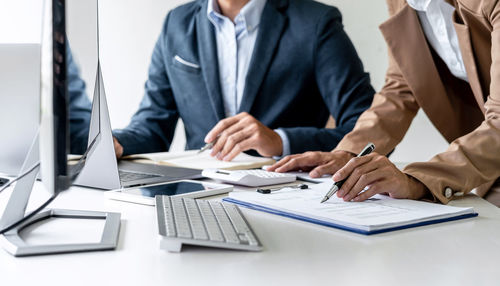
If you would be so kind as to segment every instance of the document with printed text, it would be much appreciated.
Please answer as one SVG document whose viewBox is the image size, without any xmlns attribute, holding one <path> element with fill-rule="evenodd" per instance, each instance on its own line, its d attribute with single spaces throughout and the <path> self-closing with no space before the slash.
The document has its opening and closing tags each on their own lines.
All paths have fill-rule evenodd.
<svg viewBox="0 0 500 286">
<path fill-rule="evenodd" d="M 334 195 L 326 202 L 322 204 L 320 202 L 330 187 L 332 183 L 324 183 L 315 185 L 311 185 L 309 189 L 302 190 L 292 189 L 286 189 L 269 194 L 262 194 L 255 192 L 233 192 L 224 200 L 248 207 L 311 222 L 367 234 L 415 226 L 468 217 L 477 216 L 472 208 L 463 208 L 412 200 L 394 199 L 381 195 L 377 195 L 364 202 L 345 202 Z"/>
</svg>

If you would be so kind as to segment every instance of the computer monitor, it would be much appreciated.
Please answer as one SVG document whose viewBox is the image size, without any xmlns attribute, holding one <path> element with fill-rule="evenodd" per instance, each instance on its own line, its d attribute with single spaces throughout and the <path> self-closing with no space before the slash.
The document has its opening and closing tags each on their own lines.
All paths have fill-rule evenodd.
<svg viewBox="0 0 500 286">
<path fill-rule="evenodd" d="M 41 55 L 41 116 L 40 131 L 33 143 L 24 163 L 19 177 L 11 182 L 17 182 L 4 211 L 0 219 L 0 242 L 6 251 L 16 256 L 22 256 L 99 250 L 114 249 L 117 245 L 120 223 L 120 213 L 45 209 L 59 193 L 69 188 L 73 180 L 77 177 L 78 167 L 74 173 L 70 172 L 67 164 L 69 145 L 68 126 L 68 94 L 66 61 L 67 57 L 67 40 L 65 31 L 66 21 L 65 0 L 45 0 L 44 7 L 44 17 Z M 35 223 L 53 217 L 75 219 L 106 219 L 101 241 L 97 243 L 33 245 L 27 243 L 21 238 L 20 234 L 23 229 Z M 42 173 L 42 181 L 47 191 L 53 195 L 34 211 L 28 214 L 25 213 L 34 182 L 38 173 L 39 165 Z M 84 165 L 86 155 L 78 164 Z"/>
</svg>

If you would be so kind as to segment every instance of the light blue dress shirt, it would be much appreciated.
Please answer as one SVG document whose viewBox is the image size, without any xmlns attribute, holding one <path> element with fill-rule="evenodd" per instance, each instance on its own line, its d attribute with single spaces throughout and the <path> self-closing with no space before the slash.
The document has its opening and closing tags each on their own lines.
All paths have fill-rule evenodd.
<svg viewBox="0 0 500 286">
<path fill-rule="evenodd" d="M 261 16 L 267 0 L 251 0 L 243 7 L 238 15 L 234 18 L 234 23 L 227 17 L 222 14 L 219 6 L 216 0 L 209 0 L 208 4 L 207 13 L 208 18 L 215 28 L 216 34 L 216 40 L 219 71 L 219 77 L 226 117 L 234 116 L 238 112 L 244 92 L 246 78 L 258 33 Z M 275 130 L 281 138 L 283 145 L 282 156 L 290 155 L 290 144 L 285 132 L 279 129 Z"/>
</svg>

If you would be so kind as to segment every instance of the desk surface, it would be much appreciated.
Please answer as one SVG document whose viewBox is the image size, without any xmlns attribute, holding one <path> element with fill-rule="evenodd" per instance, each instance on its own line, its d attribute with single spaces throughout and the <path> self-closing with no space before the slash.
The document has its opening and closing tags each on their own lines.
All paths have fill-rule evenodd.
<svg viewBox="0 0 500 286">
<path fill-rule="evenodd" d="M 459 206 L 473 206 L 479 214 L 477 218 L 422 227 L 371 236 L 365 236 L 246 209 L 242 210 L 266 249 L 258 253 L 189 247 L 176 254 L 160 250 L 154 207 L 109 200 L 104 197 L 102 191 L 80 188 L 73 188 L 62 194 L 50 207 L 72 209 L 114 211 L 122 213 L 122 223 L 118 249 L 112 251 L 16 258 L 0 249 L 0 285 L 9 285 L 207 285 L 333 285 L 400 285 L 403 280 L 405 285 L 485 285 L 498 284 L 500 248 L 500 210 L 480 198 L 472 195 L 451 204 Z M 54 239 L 52 231 L 63 233 L 65 229 L 56 224 L 51 227 L 49 222 L 46 231 L 33 231 L 34 237 Z M 41 201 L 48 196 L 37 182 L 33 200 Z M 72 226 L 93 228 L 83 222 Z M 0 200 L 5 201 L 8 192 L 0 195 Z"/>
</svg>

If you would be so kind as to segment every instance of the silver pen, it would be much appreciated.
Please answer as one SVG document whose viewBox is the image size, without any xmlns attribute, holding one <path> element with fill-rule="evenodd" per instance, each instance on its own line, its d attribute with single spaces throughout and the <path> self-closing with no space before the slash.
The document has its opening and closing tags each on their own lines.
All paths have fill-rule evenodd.
<svg viewBox="0 0 500 286">
<path fill-rule="evenodd" d="M 333 185 L 321 201 L 321 203 L 323 203 L 328 200 L 332 196 L 340 189 L 343 184 L 347 179 L 346 177 L 345 179 L 334 183 Z M 364 148 L 357 156 L 357 157 L 361 157 L 369 154 L 375 149 L 375 145 L 372 143 L 368 143 Z"/>
<path fill-rule="evenodd" d="M 210 149 L 216 144 L 218 137 L 219 139 L 220 133 L 212 142 L 208 143 L 207 143 L 196 153 L 199 154 L 205 151 L 205 150 Z"/>
<path fill-rule="evenodd" d="M 203 146 L 197 153 L 199 154 L 203 152 L 208 149 L 212 148 L 214 144 L 213 142 L 209 143 L 208 143 Z"/>
</svg>

